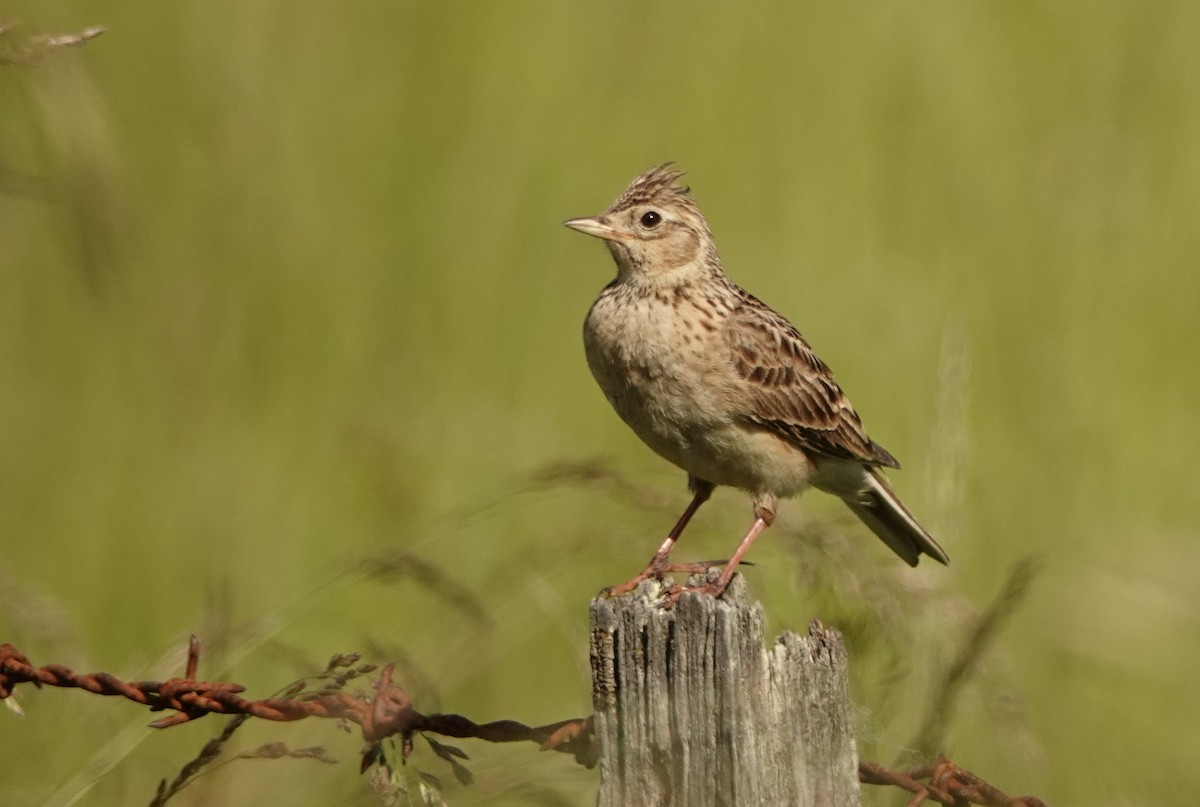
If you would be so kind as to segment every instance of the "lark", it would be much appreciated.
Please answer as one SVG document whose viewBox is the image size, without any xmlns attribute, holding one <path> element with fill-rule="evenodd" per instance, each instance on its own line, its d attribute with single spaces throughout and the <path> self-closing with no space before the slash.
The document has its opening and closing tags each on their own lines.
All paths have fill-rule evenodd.
<svg viewBox="0 0 1200 807">
<path fill-rule="evenodd" d="M 592 305 L 584 323 L 584 340 L 589 369 L 618 415 L 651 449 L 686 472 L 692 499 L 644 570 L 626 583 L 607 589 L 610 596 L 628 592 L 648 577 L 662 579 L 670 572 L 700 570 L 696 564 L 670 564 L 669 553 L 694 515 L 719 484 L 739 488 L 751 495 L 754 520 L 714 582 L 692 588 L 717 596 L 723 593 L 753 542 L 775 519 L 778 502 L 813 487 L 839 497 L 891 549 L 912 567 L 923 553 L 944 564 L 948 557 L 902 502 L 880 470 L 900 467 L 895 457 L 868 437 L 859 417 L 827 367 L 789 320 L 731 281 L 724 272 L 709 226 L 671 162 L 638 176 L 602 215 L 566 220 L 565 226 L 602 239 L 616 262 L 617 274 Z M 673 587 L 672 600 L 685 589 Z"/>
</svg>

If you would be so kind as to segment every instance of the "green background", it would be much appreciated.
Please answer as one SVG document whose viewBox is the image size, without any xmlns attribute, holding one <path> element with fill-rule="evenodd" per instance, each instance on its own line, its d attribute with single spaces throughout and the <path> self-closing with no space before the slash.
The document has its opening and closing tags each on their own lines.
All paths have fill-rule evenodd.
<svg viewBox="0 0 1200 807">
<path fill-rule="evenodd" d="M 893 482 L 949 552 L 953 565 L 909 570 L 823 494 L 786 503 L 746 573 L 777 629 L 802 629 L 813 614 L 848 633 L 863 756 L 890 765 L 906 755 L 942 670 L 1019 558 L 1039 558 L 1029 595 L 978 662 L 941 746 L 948 756 L 1010 793 L 1031 793 L 1057 805 L 1183 804 L 1200 792 L 1200 479 L 1196 420 L 1200 402 L 1200 4 L 1125 2 L 742 3 L 704 4 L 171 2 L 17 0 L 0 13 L 24 24 L 0 42 L 103 24 L 110 30 L 83 48 L 53 51 L 34 66 L 0 65 L 0 635 L 34 660 L 148 680 L 179 674 L 188 633 L 205 640 L 200 677 L 238 681 L 262 697 L 346 650 L 394 661 L 420 709 L 540 724 L 589 712 L 586 604 L 592 593 L 639 570 L 687 499 L 682 475 L 643 447 L 609 409 L 583 363 L 580 321 L 614 268 L 600 244 L 559 226 L 564 218 L 601 212 L 637 172 L 671 158 L 684 168 L 733 278 L 795 321 L 833 368 L 876 439 L 905 463 Z M 0 710 L 0 803 L 140 804 L 220 729 L 216 717 L 155 734 L 129 702 L 27 687 L 17 690 L 25 718 Z M 187 789 L 178 804 L 379 804 L 356 768 L 360 741 L 329 723 L 248 725 L 229 745 L 234 754 L 270 740 L 324 747 L 343 762 L 235 760 Z M 465 789 L 420 742 L 412 764 L 443 779 L 448 804 L 592 804 L 596 774 L 533 748 L 462 741 L 478 783 Z M 751 517 L 744 495 L 719 490 L 679 547 L 679 559 L 721 557 Z"/>
</svg>

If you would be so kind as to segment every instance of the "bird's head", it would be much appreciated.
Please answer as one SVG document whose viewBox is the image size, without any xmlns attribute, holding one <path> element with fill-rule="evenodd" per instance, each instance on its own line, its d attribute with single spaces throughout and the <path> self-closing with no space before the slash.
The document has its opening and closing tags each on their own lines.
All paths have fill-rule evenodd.
<svg viewBox="0 0 1200 807">
<path fill-rule="evenodd" d="M 703 216 L 689 194 L 688 188 L 677 183 L 684 173 L 674 169 L 672 163 L 665 163 L 638 176 L 602 215 L 566 220 L 565 226 L 604 240 L 618 265 L 618 278 L 657 284 L 685 275 L 688 267 L 700 269 L 719 266 L 711 233 Z"/>
</svg>

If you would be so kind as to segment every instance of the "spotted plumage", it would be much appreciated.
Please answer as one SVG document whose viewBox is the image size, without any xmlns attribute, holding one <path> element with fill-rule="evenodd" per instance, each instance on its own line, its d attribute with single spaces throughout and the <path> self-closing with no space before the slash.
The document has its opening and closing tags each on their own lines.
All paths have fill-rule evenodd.
<svg viewBox="0 0 1200 807">
<path fill-rule="evenodd" d="M 812 486 L 837 495 L 907 563 L 914 565 L 921 553 L 946 563 L 944 553 L 902 503 L 878 469 L 900 466 L 893 456 L 870 438 L 830 370 L 788 320 L 731 281 L 724 273 L 708 224 L 670 162 L 640 175 L 601 216 L 568 220 L 567 226 L 603 239 L 617 265 L 617 278 L 602 290 L 585 320 L 584 341 L 590 369 L 617 413 L 652 449 L 687 472 L 694 499 L 643 573 L 613 591 L 627 591 L 643 579 L 669 572 L 668 553 L 692 515 L 718 484 L 746 489 L 754 501 L 755 522 L 709 591 L 719 594 L 728 584 L 739 561 L 760 532 L 772 523 L 778 498 L 795 495 Z"/>
</svg>

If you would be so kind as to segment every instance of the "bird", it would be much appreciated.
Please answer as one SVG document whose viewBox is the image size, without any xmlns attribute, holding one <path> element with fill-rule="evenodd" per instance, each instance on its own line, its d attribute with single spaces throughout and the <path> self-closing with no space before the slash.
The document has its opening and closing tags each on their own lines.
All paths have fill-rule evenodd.
<svg viewBox="0 0 1200 807">
<path fill-rule="evenodd" d="M 704 564 L 671 564 L 669 554 L 690 521 L 718 485 L 747 491 L 752 501 L 753 522 L 714 580 L 691 586 L 667 585 L 671 603 L 686 590 L 721 596 L 753 542 L 773 523 L 780 498 L 794 497 L 813 487 L 839 497 L 885 544 L 912 567 L 923 554 L 945 565 L 949 557 L 900 499 L 881 469 L 901 467 L 891 453 L 872 440 L 830 370 L 790 321 L 727 277 L 708 224 L 672 161 L 639 174 L 602 215 L 568 219 L 565 227 L 602 239 L 616 264 L 616 277 L 602 289 L 586 316 L 582 335 L 590 371 L 617 414 L 653 451 L 686 472 L 692 498 L 644 570 L 627 582 L 605 589 L 609 597 L 628 593 L 646 579 L 664 580 L 668 573 L 707 570 Z"/>
</svg>

